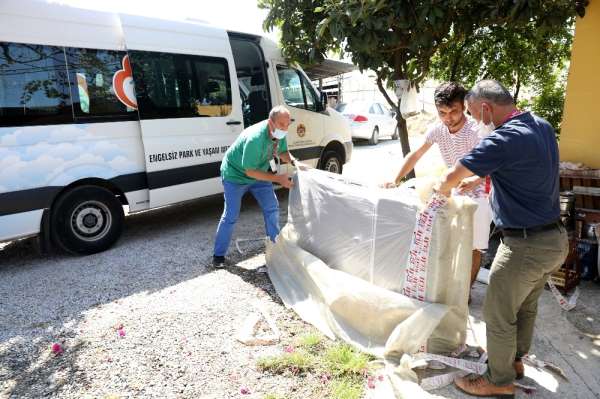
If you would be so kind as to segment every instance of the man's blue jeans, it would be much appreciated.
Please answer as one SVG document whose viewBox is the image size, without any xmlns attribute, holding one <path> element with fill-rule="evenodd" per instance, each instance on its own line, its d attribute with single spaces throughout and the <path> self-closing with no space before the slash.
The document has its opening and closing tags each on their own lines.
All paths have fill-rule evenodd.
<svg viewBox="0 0 600 399">
<path fill-rule="evenodd" d="M 217 229 L 214 251 L 214 256 L 225 256 L 229 246 L 235 224 L 238 219 L 240 211 L 242 197 L 249 191 L 257 201 L 263 212 L 266 231 L 267 235 L 273 242 L 279 233 L 279 210 L 278 201 L 271 182 L 257 181 L 251 184 L 239 184 L 223 180 L 225 205 L 224 210 Z"/>
</svg>

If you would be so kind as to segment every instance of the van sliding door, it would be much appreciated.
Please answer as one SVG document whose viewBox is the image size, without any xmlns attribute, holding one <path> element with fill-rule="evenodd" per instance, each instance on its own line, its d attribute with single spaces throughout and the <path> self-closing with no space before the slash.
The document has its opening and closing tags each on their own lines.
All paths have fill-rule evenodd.
<svg viewBox="0 0 600 399">
<path fill-rule="evenodd" d="M 247 127 L 266 119 L 272 106 L 272 102 L 270 97 L 269 82 L 267 77 L 264 56 L 257 40 L 253 37 L 234 33 L 230 33 L 229 36 L 236 69 L 239 90 L 242 101 L 242 107 L 244 119 L 244 126 Z"/>
</svg>

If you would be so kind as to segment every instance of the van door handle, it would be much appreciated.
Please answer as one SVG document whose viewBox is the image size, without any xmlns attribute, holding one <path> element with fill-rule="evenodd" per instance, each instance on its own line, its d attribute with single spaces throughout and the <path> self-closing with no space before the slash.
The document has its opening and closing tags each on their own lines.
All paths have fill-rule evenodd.
<svg viewBox="0 0 600 399">
<path fill-rule="evenodd" d="M 236 121 L 232 120 L 225 123 L 228 125 L 240 125 L 241 123 L 241 121 Z"/>
</svg>

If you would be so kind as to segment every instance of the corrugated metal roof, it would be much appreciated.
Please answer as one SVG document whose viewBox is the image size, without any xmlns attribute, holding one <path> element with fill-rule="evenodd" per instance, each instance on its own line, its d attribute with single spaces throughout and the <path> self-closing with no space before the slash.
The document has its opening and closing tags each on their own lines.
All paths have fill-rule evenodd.
<svg viewBox="0 0 600 399">
<path fill-rule="evenodd" d="M 349 63 L 333 60 L 329 60 L 327 59 L 316 65 L 309 67 L 303 68 L 305 72 L 311 80 L 323 79 L 340 75 L 346 73 L 351 72 L 358 68 L 354 65 Z"/>
</svg>

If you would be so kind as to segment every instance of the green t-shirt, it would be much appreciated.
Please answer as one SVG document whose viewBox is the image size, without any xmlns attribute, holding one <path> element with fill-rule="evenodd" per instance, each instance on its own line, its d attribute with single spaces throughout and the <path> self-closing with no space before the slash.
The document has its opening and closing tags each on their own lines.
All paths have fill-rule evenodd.
<svg viewBox="0 0 600 399">
<path fill-rule="evenodd" d="M 245 170 L 254 170 L 267 171 L 271 169 L 269 163 L 273 156 L 273 151 L 274 141 L 269 137 L 268 126 L 268 121 L 266 120 L 249 127 L 244 130 L 226 152 L 220 168 L 222 178 L 230 182 L 241 184 L 253 184 L 256 180 L 246 175 Z M 278 141 L 277 154 L 287 152 L 287 140 L 284 138 Z"/>
</svg>

